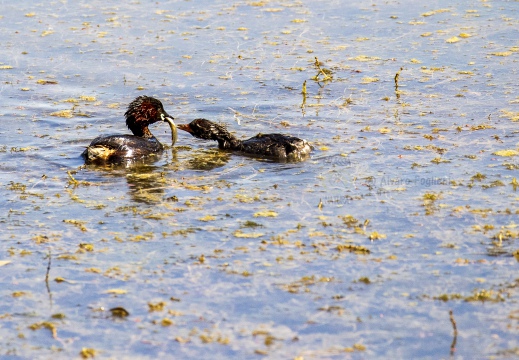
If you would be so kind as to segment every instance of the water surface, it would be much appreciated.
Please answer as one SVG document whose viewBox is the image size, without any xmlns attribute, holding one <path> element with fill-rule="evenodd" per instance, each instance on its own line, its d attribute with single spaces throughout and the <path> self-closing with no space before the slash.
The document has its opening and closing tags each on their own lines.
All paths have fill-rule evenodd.
<svg viewBox="0 0 519 360">
<path fill-rule="evenodd" d="M 41 358 L 58 357 L 141 358 L 244 359 L 503 358 L 518 355 L 517 229 L 518 119 L 517 55 L 519 50 L 517 9 L 513 1 L 449 2 L 439 0 L 420 5 L 410 1 L 360 2 L 259 1 L 255 2 L 185 1 L 116 3 L 95 1 L 3 4 L 0 19 L 1 62 L 0 219 L 2 226 L 0 254 L 0 354 L 7 358 Z M 200 142 L 184 132 L 175 146 L 153 161 L 119 168 L 82 167 L 82 149 L 100 133 L 128 133 L 122 118 L 128 103 L 138 95 L 157 96 L 179 124 L 200 117 L 223 122 L 240 137 L 278 131 L 308 139 L 316 147 L 309 162 L 282 164 L 217 151 L 216 143 Z M 157 123 L 151 130 L 165 145 L 170 142 L 169 128 Z M 109 309 L 123 307 L 130 316 L 115 317 Z"/>
</svg>

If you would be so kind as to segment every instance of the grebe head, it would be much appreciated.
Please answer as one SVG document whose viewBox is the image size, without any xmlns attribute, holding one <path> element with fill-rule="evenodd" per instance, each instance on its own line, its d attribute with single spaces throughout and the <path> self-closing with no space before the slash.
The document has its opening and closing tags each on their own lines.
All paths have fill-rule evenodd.
<svg viewBox="0 0 519 360">
<path fill-rule="evenodd" d="M 148 138 L 153 136 L 150 132 L 148 128 L 149 125 L 159 121 L 163 121 L 168 122 L 172 130 L 172 134 L 173 142 L 176 141 L 176 128 L 172 117 L 165 111 L 161 101 L 149 96 L 139 96 L 129 104 L 128 109 L 125 114 L 127 127 L 131 130 L 134 135 Z"/>
<path fill-rule="evenodd" d="M 215 123 L 205 119 L 194 119 L 191 123 L 187 124 L 179 124 L 177 128 L 189 133 L 193 136 L 197 138 L 208 140 L 218 140 L 231 136 L 224 126 Z"/>
</svg>

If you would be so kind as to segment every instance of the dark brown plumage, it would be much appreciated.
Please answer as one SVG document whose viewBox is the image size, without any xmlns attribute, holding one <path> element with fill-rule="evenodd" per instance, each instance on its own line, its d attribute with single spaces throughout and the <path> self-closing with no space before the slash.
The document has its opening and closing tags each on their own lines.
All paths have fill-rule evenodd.
<svg viewBox="0 0 519 360">
<path fill-rule="evenodd" d="M 178 125 L 178 128 L 187 132 L 196 138 L 217 141 L 220 149 L 226 149 L 240 152 L 251 155 L 267 157 L 281 162 L 290 161 L 302 161 L 309 157 L 312 148 L 306 140 L 295 137 L 275 133 L 271 134 L 259 134 L 249 139 L 241 141 L 227 131 L 226 127 L 215 123 L 205 119 L 195 119 L 191 123 Z"/>
<path fill-rule="evenodd" d="M 86 163 L 118 163 L 140 159 L 151 155 L 160 153 L 163 149 L 163 145 L 157 140 L 149 130 L 148 126 L 159 121 L 165 121 L 170 125 L 172 132 L 172 140 L 174 145 L 177 135 L 177 131 L 172 117 L 165 111 L 161 102 L 154 98 L 146 96 L 139 96 L 129 104 L 128 108 L 125 114 L 126 124 L 134 135 L 103 135 L 96 137 L 82 154 Z"/>
</svg>

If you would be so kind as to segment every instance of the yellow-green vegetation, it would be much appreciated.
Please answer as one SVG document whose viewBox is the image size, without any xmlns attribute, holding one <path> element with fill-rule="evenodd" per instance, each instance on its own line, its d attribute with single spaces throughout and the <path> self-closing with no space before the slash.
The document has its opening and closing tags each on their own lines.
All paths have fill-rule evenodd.
<svg viewBox="0 0 519 360">
<path fill-rule="evenodd" d="M 63 222 L 66 223 L 74 225 L 80 229 L 82 231 L 87 231 L 87 228 L 83 225 L 87 222 L 84 221 L 72 219 L 64 219 Z"/>
<path fill-rule="evenodd" d="M 245 233 L 239 230 L 237 230 L 232 234 L 236 237 L 241 238 L 259 238 L 265 235 L 262 233 Z"/>
<path fill-rule="evenodd" d="M 340 252 L 348 251 L 357 254 L 370 254 L 370 250 L 366 247 L 352 244 L 341 244 L 337 245 L 337 250 Z"/>
<path fill-rule="evenodd" d="M 88 359 L 93 358 L 97 355 L 97 351 L 95 349 L 91 348 L 82 348 L 79 355 L 84 359 Z"/>
<path fill-rule="evenodd" d="M 318 277 L 314 275 L 305 276 L 297 280 L 287 284 L 281 285 L 282 289 L 289 292 L 289 293 L 310 292 L 310 287 L 319 283 L 327 283 L 335 280 L 334 278 L 328 277 Z"/>
<path fill-rule="evenodd" d="M 332 81 L 333 79 L 333 74 L 331 70 L 324 67 L 324 64 L 315 57 L 314 65 L 317 71 L 317 74 L 313 77 L 310 79 L 317 82 L 324 81 L 322 82 Z M 306 92 L 306 87 L 304 89 Z"/>
<path fill-rule="evenodd" d="M 445 302 L 450 301 L 459 300 L 463 300 L 467 302 L 501 302 L 505 301 L 505 300 L 502 294 L 498 292 L 491 290 L 487 290 L 484 289 L 480 290 L 475 290 L 472 295 L 465 296 L 461 294 L 457 293 L 451 294 L 442 294 L 438 296 L 433 297 L 433 299 L 443 301 Z"/>
<path fill-rule="evenodd" d="M 277 217 L 278 215 L 278 213 L 274 211 L 268 210 L 264 211 L 261 211 L 254 213 L 253 217 Z"/>
<path fill-rule="evenodd" d="M 53 338 L 56 339 L 58 335 L 57 332 L 57 328 L 55 324 L 51 322 L 45 321 L 41 322 L 35 323 L 29 326 L 29 329 L 33 330 L 37 330 L 42 329 L 42 328 L 47 329 L 50 331 Z"/>
<path fill-rule="evenodd" d="M 116 308 L 112 308 L 109 310 L 111 314 L 113 317 L 124 318 L 129 316 L 130 314 L 125 308 L 121 307 L 114 307 Z"/>
<path fill-rule="evenodd" d="M 148 307 L 150 312 L 158 312 L 163 311 L 165 306 L 166 306 L 166 303 L 162 301 L 154 303 L 150 302 L 148 303 Z"/>
</svg>

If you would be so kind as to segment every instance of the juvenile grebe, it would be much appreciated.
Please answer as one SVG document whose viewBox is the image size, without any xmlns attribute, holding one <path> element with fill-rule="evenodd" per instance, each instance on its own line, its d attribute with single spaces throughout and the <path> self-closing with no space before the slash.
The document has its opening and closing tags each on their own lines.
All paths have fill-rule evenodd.
<svg viewBox="0 0 519 360">
<path fill-rule="evenodd" d="M 290 161 L 301 161 L 309 157 L 312 148 L 307 141 L 299 138 L 280 134 L 259 134 L 247 140 L 240 140 L 228 132 L 225 126 L 217 124 L 205 119 L 195 119 L 191 123 L 178 125 L 178 129 L 184 130 L 197 138 L 217 141 L 220 149 L 225 149 L 242 152 L 246 154 L 269 157 L 281 162 Z"/>
<path fill-rule="evenodd" d="M 177 129 L 172 117 L 166 113 L 161 102 L 154 98 L 146 96 L 139 96 L 129 104 L 128 108 L 125 114 L 126 124 L 134 135 L 103 135 L 96 137 L 82 154 L 85 159 L 86 163 L 117 163 L 132 160 L 136 160 L 154 154 L 158 154 L 163 150 L 163 146 L 153 135 L 148 128 L 149 125 L 159 121 L 164 121 L 169 123 L 172 133 L 172 145 L 174 145 L 177 139 Z"/>
</svg>

